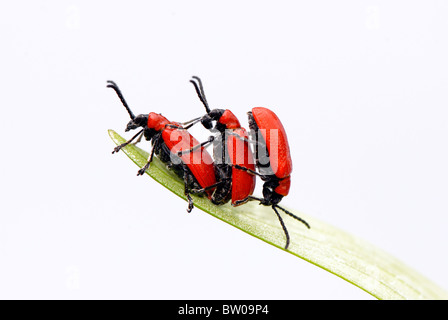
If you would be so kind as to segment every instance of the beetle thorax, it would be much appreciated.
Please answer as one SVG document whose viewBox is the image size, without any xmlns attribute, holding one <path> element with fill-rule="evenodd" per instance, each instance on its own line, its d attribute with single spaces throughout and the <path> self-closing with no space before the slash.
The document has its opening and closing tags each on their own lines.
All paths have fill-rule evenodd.
<svg viewBox="0 0 448 320">
<path fill-rule="evenodd" d="M 229 110 L 225 110 L 221 117 L 219 119 L 219 123 L 225 125 L 226 129 L 236 129 L 241 127 L 240 123 L 236 116 Z"/>
<path fill-rule="evenodd" d="M 160 114 L 152 112 L 148 114 L 147 128 L 153 129 L 157 131 L 161 131 L 166 125 L 170 123 L 165 117 Z"/>
</svg>

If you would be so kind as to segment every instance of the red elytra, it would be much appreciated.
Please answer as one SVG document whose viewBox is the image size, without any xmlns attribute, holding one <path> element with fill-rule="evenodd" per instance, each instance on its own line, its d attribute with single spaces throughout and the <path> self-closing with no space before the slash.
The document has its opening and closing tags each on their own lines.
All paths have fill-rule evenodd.
<svg viewBox="0 0 448 320">
<path fill-rule="evenodd" d="M 160 114 L 154 112 L 150 112 L 148 115 L 147 126 L 149 128 L 151 128 L 157 131 L 161 131 L 165 129 L 166 125 L 171 124 L 176 124 L 174 123 L 169 121 L 167 118 Z"/>
<path fill-rule="evenodd" d="M 247 199 L 253 194 L 256 183 L 255 175 L 249 174 L 247 171 L 236 168 L 239 166 L 255 171 L 254 158 L 247 142 L 248 138 L 248 134 L 244 128 L 237 128 L 232 132 L 245 140 L 243 140 L 233 135 L 229 135 L 227 138 L 227 149 L 232 166 L 232 205 L 235 206 L 241 204 L 237 202 Z"/>
<path fill-rule="evenodd" d="M 235 115 L 229 110 L 227 108 L 220 117 L 218 121 L 220 123 L 225 126 L 226 129 L 236 129 L 241 128 L 240 122 L 239 121 Z"/>
<path fill-rule="evenodd" d="M 276 114 L 272 111 L 263 107 L 256 107 L 252 109 L 253 117 L 266 143 L 269 154 L 270 162 L 276 176 L 281 179 L 288 177 L 292 171 L 292 163 L 287 135 L 282 123 Z"/>
<path fill-rule="evenodd" d="M 210 154 L 206 151 L 204 147 L 202 147 L 191 152 L 181 155 L 180 157 L 183 163 L 185 163 L 202 188 L 208 188 L 216 183 L 213 160 Z M 168 126 L 162 130 L 162 137 L 164 142 L 173 155 L 183 151 L 189 150 L 193 147 L 199 144 L 199 141 L 192 136 L 187 130 Z M 209 199 L 213 193 L 213 189 L 206 189 L 205 191 L 208 195 Z M 178 126 L 178 123 L 169 123 Z"/>
</svg>

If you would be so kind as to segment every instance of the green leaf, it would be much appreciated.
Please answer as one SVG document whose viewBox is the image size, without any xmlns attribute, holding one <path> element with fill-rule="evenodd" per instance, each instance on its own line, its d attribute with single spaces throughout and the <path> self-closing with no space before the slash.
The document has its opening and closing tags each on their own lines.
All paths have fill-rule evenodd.
<svg viewBox="0 0 448 320">
<path fill-rule="evenodd" d="M 288 227 L 291 238 L 291 242 L 287 252 L 303 259 L 340 277 L 364 290 L 379 299 L 448 299 L 448 293 L 429 280 L 390 255 L 365 241 L 337 228 L 302 213 L 290 210 L 303 218 L 311 225 L 311 229 L 307 229 L 303 224 L 286 215 L 283 218 Z M 207 198 L 193 195 L 194 205 L 198 208 L 231 225 L 280 249 L 284 250 L 285 236 L 277 218 L 270 207 L 263 206 L 253 201 L 235 208 L 228 204 L 220 206 L 213 205 Z M 152 178 L 181 198 L 185 199 L 183 181 L 167 168 L 158 158 L 155 156 L 147 172 Z M 121 149 L 134 163 L 141 167 L 147 162 L 149 154 L 133 144 Z M 109 135 L 118 146 L 126 141 L 113 130 L 109 130 Z"/>
</svg>

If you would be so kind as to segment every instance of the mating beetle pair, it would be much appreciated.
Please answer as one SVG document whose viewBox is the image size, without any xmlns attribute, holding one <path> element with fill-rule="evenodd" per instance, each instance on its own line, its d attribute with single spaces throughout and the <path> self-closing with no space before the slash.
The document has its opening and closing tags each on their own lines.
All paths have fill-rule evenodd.
<svg viewBox="0 0 448 320">
<path fill-rule="evenodd" d="M 309 223 L 278 205 L 282 198 L 289 194 L 292 163 L 286 133 L 281 122 L 274 112 L 266 108 L 254 108 L 248 113 L 251 132 L 251 139 L 231 110 L 217 109 L 210 110 L 201 81 L 197 76 L 190 80 L 206 110 L 206 114 L 185 123 L 171 122 L 161 115 L 152 112 L 135 116 L 130 109 L 117 85 L 112 81 L 108 81 L 108 87 L 114 89 L 131 118 L 126 128 L 126 131 L 142 127 L 140 131 L 129 140 L 114 149 L 113 154 L 135 140 L 140 141 L 143 135 L 153 146 L 148 163 L 137 172 L 141 176 L 149 166 L 155 154 L 184 180 L 185 194 L 188 200 L 188 212 L 193 209 L 192 193 L 205 195 L 217 206 L 231 201 L 232 206 L 237 206 L 252 200 L 259 201 L 261 205 L 271 206 L 278 218 L 286 237 L 285 250 L 290 244 L 289 234 L 278 209 L 298 220 L 310 228 Z M 219 134 L 211 137 L 201 144 L 186 130 L 200 121 L 205 128 Z M 256 175 L 264 181 L 263 190 L 263 198 L 253 197 Z M 213 161 L 204 147 L 213 142 Z M 255 153 L 255 162 L 249 144 L 254 143 Z"/>
</svg>

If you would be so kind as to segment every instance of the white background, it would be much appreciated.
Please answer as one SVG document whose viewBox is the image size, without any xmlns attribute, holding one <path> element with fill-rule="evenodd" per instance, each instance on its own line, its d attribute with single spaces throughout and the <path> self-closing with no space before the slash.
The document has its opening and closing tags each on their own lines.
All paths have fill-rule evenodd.
<svg viewBox="0 0 448 320">
<path fill-rule="evenodd" d="M 0 248 L 0 298 L 175 299 L 372 299 L 370 295 L 331 274 L 233 228 L 200 211 L 186 212 L 186 204 L 147 176 L 136 177 L 137 167 L 122 154 L 110 155 L 114 145 L 106 134 L 109 127 L 123 134 L 129 118 L 113 91 L 105 87 L 108 78 L 117 82 L 135 113 L 161 112 L 170 119 L 184 122 L 205 112 L 188 80 L 193 74 L 202 77 L 209 102 L 215 108 L 230 108 L 247 127 L 246 112 L 256 106 L 270 107 L 279 115 L 288 133 L 294 164 L 291 193 L 282 203 L 332 223 L 381 247 L 447 289 L 448 161 L 448 94 L 447 1 L 430 1 L 127 1 L 47 1 L 3 2 L 0 8 L 1 179 Z M 199 126 L 193 133 L 199 137 L 209 136 Z"/>
</svg>

